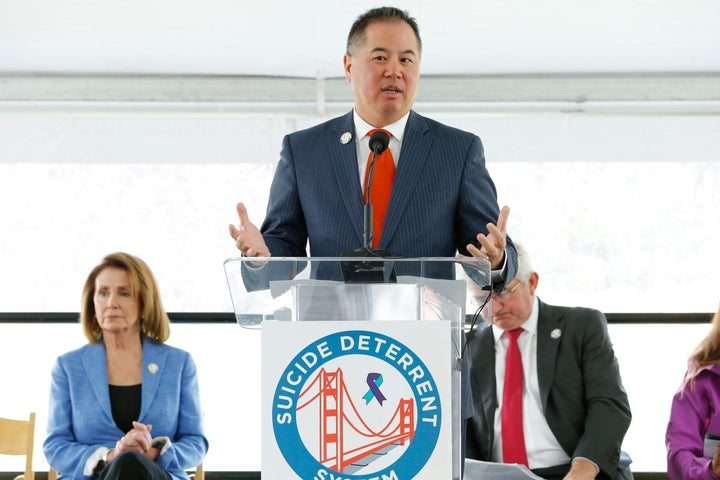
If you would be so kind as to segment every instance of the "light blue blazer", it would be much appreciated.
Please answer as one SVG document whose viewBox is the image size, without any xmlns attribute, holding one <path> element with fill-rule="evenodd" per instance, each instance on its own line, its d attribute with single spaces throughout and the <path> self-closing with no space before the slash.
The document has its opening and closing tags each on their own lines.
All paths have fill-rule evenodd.
<svg viewBox="0 0 720 480">
<path fill-rule="evenodd" d="M 52 371 L 47 430 L 48 435 L 43 445 L 44 453 L 51 467 L 62 474 L 62 478 L 87 479 L 83 472 L 88 459 L 101 447 L 112 448 L 124 434 L 114 422 L 111 409 L 104 343 L 87 345 L 58 357 Z M 175 479 L 188 479 L 185 471 L 201 463 L 208 449 L 208 442 L 204 434 L 196 367 L 189 353 L 177 348 L 155 342 L 143 336 L 143 369 L 141 411 L 138 422 L 152 425 L 152 438 L 168 437 L 172 445 L 158 458 L 157 463 Z"/>
<path fill-rule="evenodd" d="M 476 234 L 487 233 L 487 224 L 497 222 L 499 212 L 495 186 L 486 168 L 482 144 L 478 136 L 442 124 L 411 111 L 407 123 L 393 187 L 379 248 L 407 257 L 454 257 L 457 251 L 466 255 L 467 243 L 477 244 Z M 313 127 L 287 135 L 284 139 L 280 158 L 271 188 L 265 220 L 261 228 L 265 241 L 273 256 L 307 257 L 306 246 L 309 240 L 310 255 L 314 257 L 335 257 L 363 246 L 363 197 L 358 169 L 353 113 L 349 113 Z M 507 280 L 514 278 L 517 266 L 516 250 L 508 237 Z M 352 133 L 353 141 L 342 143 L 340 138 L 347 132 Z"/>
</svg>

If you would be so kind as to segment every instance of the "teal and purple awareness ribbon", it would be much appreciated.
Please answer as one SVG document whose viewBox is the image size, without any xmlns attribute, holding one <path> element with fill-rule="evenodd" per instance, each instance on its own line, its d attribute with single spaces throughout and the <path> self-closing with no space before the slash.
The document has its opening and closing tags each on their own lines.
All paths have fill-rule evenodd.
<svg viewBox="0 0 720 480">
<path fill-rule="evenodd" d="M 381 374 L 377 373 L 368 373 L 366 381 L 369 387 L 368 391 L 363 397 L 367 405 L 374 398 L 382 405 L 383 401 L 387 399 L 382 393 L 378 387 L 383 384 L 383 378 Z"/>
</svg>

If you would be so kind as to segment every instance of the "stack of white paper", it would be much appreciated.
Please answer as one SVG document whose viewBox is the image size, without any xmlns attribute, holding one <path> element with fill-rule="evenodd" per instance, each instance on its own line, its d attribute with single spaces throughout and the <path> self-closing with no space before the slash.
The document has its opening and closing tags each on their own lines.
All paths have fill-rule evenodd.
<svg viewBox="0 0 720 480">
<path fill-rule="evenodd" d="M 519 464 L 507 464 L 479 461 L 471 459 L 465 459 L 464 480 L 544 480 L 530 471 L 526 466 Z"/>
</svg>

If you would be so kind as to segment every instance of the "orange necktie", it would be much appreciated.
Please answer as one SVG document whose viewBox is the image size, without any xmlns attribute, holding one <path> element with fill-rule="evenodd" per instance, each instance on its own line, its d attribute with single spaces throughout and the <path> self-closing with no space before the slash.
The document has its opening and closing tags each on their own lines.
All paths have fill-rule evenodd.
<svg viewBox="0 0 720 480">
<path fill-rule="evenodd" d="M 505 375 L 501 416 L 501 428 L 503 459 L 503 463 L 515 463 L 528 465 L 523 428 L 522 395 L 523 391 L 523 370 L 521 356 L 517 340 L 523 329 L 517 328 L 504 332 L 509 341 L 506 357 Z"/>
<path fill-rule="evenodd" d="M 373 235 L 372 244 L 373 248 L 377 248 L 381 237 L 384 221 L 391 195 L 395 172 L 395 165 L 393 157 L 389 147 L 384 152 L 376 157 L 371 187 L 371 195 L 370 202 L 373 208 Z M 374 152 L 371 151 L 368 158 L 364 183 L 364 202 L 367 202 L 368 181 L 370 172 L 370 166 Z M 372 136 L 376 132 L 383 129 L 374 129 L 368 132 L 368 136 Z M 390 132 L 384 131 L 391 137 Z"/>
</svg>

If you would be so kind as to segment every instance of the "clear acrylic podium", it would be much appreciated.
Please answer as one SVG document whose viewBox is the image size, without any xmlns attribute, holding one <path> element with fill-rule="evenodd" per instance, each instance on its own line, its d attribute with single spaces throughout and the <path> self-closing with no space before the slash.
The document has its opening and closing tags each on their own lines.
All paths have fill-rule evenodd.
<svg viewBox="0 0 720 480">
<path fill-rule="evenodd" d="M 363 257 L 313 258 L 242 258 L 227 259 L 224 265 L 237 322 L 244 327 L 262 329 L 262 474 L 271 478 L 338 478 L 459 479 L 461 470 L 461 373 L 466 311 L 476 311 L 478 301 L 486 300 L 491 287 L 489 262 L 476 258 L 426 258 L 418 259 Z"/>
</svg>

